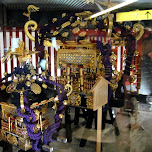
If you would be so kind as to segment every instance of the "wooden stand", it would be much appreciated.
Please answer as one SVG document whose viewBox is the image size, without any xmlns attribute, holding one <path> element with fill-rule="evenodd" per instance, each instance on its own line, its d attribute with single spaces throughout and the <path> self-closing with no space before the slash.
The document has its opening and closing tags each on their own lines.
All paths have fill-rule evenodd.
<svg viewBox="0 0 152 152">
<path fill-rule="evenodd" d="M 107 104 L 108 100 L 108 86 L 109 82 L 105 79 L 103 77 L 99 77 L 95 84 L 91 90 L 92 93 L 93 91 L 93 109 L 94 111 L 97 110 L 97 139 L 96 152 L 101 152 L 101 130 L 102 126 L 101 128 L 102 124 L 102 106 L 106 104 Z"/>
</svg>

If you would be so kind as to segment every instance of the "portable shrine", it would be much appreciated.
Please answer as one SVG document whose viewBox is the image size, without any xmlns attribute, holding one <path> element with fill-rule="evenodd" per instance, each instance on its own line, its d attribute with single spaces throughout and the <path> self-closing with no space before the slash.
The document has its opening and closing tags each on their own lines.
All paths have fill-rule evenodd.
<svg viewBox="0 0 152 152">
<path fill-rule="evenodd" d="M 56 81 L 64 84 L 69 83 L 71 84 L 73 88 L 73 92 L 69 98 L 68 100 L 68 104 L 76 105 L 77 106 L 81 105 L 81 99 L 80 95 L 84 93 L 87 97 L 87 103 L 86 101 L 87 108 L 92 108 L 93 100 L 92 102 L 92 97 L 93 97 L 90 91 L 94 84 L 95 84 L 97 77 L 102 73 L 102 69 L 100 72 L 100 68 L 105 66 L 98 62 L 101 57 L 100 51 L 97 48 L 96 43 L 94 43 L 88 40 L 81 40 L 79 43 L 73 42 L 68 41 L 67 44 L 63 44 L 61 49 L 58 50 L 57 55 L 57 68 L 60 68 L 62 72 L 62 76 L 58 77 L 57 77 Z"/>
<path fill-rule="evenodd" d="M 67 100 L 67 93 L 69 88 L 71 88 L 70 84 L 66 85 L 59 84 L 52 81 L 52 77 L 45 71 L 40 74 L 38 74 L 36 70 L 30 62 L 26 63 L 29 58 L 30 61 L 31 56 L 34 52 L 31 53 L 30 51 L 24 48 L 24 42 L 19 42 L 19 47 L 13 52 L 9 50 L 4 57 L 3 63 L 11 53 L 20 59 L 20 67 L 16 67 L 12 73 L 4 75 L 6 76 L 0 80 L 1 81 L 6 80 L 10 77 L 14 77 L 11 81 L 7 81 L 2 83 L 0 91 L 0 96 L 2 101 L 0 103 L 2 109 L 1 132 L 1 139 L 6 142 L 10 143 L 10 144 L 15 146 L 26 151 L 32 149 L 37 151 L 42 149 L 48 151 L 48 150 L 53 151 L 53 147 L 49 147 L 48 143 L 55 140 L 59 140 L 65 143 L 67 138 L 62 138 L 58 137 L 57 128 L 59 128 L 64 112 L 64 100 Z M 54 103 L 53 107 L 55 111 L 55 117 L 54 115 L 55 122 L 54 124 L 50 123 L 49 117 L 46 117 L 47 113 L 47 105 L 49 101 Z"/>
</svg>

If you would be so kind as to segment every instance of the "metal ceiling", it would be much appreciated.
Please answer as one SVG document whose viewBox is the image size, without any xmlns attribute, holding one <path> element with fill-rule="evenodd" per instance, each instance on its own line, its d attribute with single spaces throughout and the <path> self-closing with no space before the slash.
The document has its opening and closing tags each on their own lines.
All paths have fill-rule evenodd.
<svg viewBox="0 0 152 152">
<path fill-rule="evenodd" d="M 105 9 L 107 8 L 106 3 L 107 5 L 107 2 L 114 4 L 117 4 L 122 2 L 126 0 L 94 0 L 94 3 L 85 3 L 86 0 L 0 0 L 0 2 L 1 2 L 6 5 L 8 9 L 25 9 L 29 4 L 33 4 L 41 8 L 39 9 L 42 10 L 50 10 L 55 11 L 70 10 L 68 11 L 75 10 L 89 10 L 97 12 L 102 8 Z M 126 10 L 127 11 L 135 9 L 151 9 L 152 7 L 152 0 L 137 0 L 139 1 L 135 3 L 125 7 L 119 10 L 120 11 Z"/>
</svg>

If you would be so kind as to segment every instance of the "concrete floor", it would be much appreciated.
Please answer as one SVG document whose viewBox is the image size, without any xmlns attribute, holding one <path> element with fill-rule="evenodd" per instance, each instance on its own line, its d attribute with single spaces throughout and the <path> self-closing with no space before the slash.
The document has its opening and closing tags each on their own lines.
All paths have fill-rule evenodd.
<svg viewBox="0 0 152 152">
<path fill-rule="evenodd" d="M 120 133 L 119 137 L 115 135 L 113 126 L 109 124 L 106 124 L 106 128 L 102 131 L 103 152 L 152 152 L 152 114 L 150 105 L 146 104 L 139 104 L 138 107 L 139 107 L 138 122 L 140 125 L 144 127 L 144 130 L 136 129 L 132 130 L 127 127 L 127 126 L 130 122 L 134 124 L 134 118 L 131 114 L 131 117 L 123 113 L 121 114 L 117 114 L 117 121 Z M 74 126 L 74 124 L 72 124 L 73 136 L 72 142 L 64 144 L 56 141 L 50 144 L 54 148 L 54 152 L 95 152 L 96 150 L 96 131 L 94 128 L 94 124 L 92 129 L 85 129 L 84 120 L 83 118 L 80 118 L 80 123 L 78 126 Z M 83 138 L 87 138 L 88 140 L 85 147 L 78 147 L 81 139 L 83 135 Z M 62 129 L 59 134 L 63 136 L 65 136 L 65 129 Z M 19 149 L 15 147 L 13 147 L 13 152 L 17 152 Z M 71 107 L 71 117 L 73 117 L 73 110 Z M 0 152 L 2 152 L 2 148 L 0 146 Z M 120 109 L 116 109 L 117 112 Z M 50 112 L 52 113 L 51 109 Z M 53 114 L 52 117 L 53 119 Z"/>
</svg>

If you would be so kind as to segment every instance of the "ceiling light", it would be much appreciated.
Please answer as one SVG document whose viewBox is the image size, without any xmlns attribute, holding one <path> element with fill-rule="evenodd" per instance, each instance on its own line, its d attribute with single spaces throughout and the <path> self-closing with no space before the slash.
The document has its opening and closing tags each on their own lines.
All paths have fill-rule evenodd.
<svg viewBox="0 0 152 152">
<path fill-rule="evenodd" d="M 112 11 L 120 8 L 135 2 L 139 0 L 128 0 L 124 2 L 119 4 L 107 9 L 102 11 L 95 14 L 94 14 L 88 18 L 85 19 L 87 20 L 88 19 L 95 18 L 96 17 L 104 14 Z"/>
</svg>

